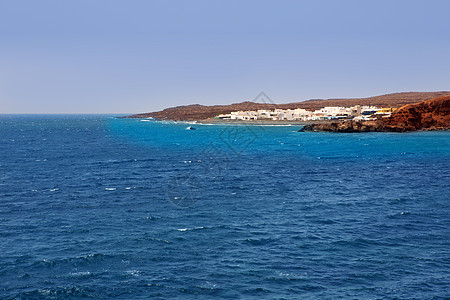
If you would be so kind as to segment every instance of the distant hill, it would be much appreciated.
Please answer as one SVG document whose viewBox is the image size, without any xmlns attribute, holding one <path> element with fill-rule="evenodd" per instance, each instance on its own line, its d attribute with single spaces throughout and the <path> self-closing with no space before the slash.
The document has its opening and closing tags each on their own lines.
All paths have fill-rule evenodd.
<svg viewBox="0 0 450 300">
<path fill-rule="evenodd" d="M 366 98 L 334 99 L 329 99 L 325 100 L 317 99 L 285 104 L 268 104 L 249 102 L 249 101 L 227 105 L 206 106 L 197 104 L 184 106 L 179 106 L 165 109 L 161 111 L 131 115 L 126 118 L 147 118 L 152 117 L 161 120 L 187 121 L 200 120 L 204 120 L 212 118 L 220 114 L 227 114 L 233 111 L 246 110 L 271 109 L 279 108 L 282 109 L 290 109 L 301 108 L 309 110 L 315 110 L 327 106 L 341 106 L 348 107 L 356 105 L 372 105 L 380 107 L 391 107 L 398 108 L 402 106 L 436 98 L 442 96 L 450 95 L 450 91 L 442 91 L 440 92 L 409 92 L 388 94 L 384 95 Z"/>
</svg>

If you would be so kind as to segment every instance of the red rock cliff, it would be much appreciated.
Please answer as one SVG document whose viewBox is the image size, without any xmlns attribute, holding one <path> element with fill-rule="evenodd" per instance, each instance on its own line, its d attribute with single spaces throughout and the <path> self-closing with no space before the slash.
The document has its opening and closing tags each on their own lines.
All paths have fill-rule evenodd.
<svg viewBox="0 0 450 300">
<path fill-rule="evenodd" d="M 375 131 L 398 132 L 425 130 L 450 130 L 450 96 L 443 96 L 437 98 L 413 104 L 406 105 L 398 109 L 388 118 L 384 118 L 374 121 L 355 121 L 335 122 L 324 124 L 314 124 L 305 126 L 302 131 L 318 131 L 341 132 L 368 132 Z"/>
<path fill-rule="evenodd" d="M 405 129 L 405 131 L 411 131 L 425 129 L 433 130 L 434 129 L 450 129 L 450 96 L 444 96 L 414 104 L 405 105 L 394 112 L 391 117 L 384 121 L 386 126 L 392 126 Z"/>
</svg>

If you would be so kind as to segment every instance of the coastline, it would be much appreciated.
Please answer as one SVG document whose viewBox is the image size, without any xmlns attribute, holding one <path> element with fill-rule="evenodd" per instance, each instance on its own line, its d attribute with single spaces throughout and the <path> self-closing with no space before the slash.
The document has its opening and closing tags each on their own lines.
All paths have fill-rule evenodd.
<svg viewBox="0 0 450 300">
<path fill-rule="evenodd" d="M 227 120 L 209 119 L 204 120 L 198 120 L 194 121 L 198 124 L 211 125 L 248 125 L 252 126 L 265 125 L 277 125 L 281 126 L 298 125 L 310 125 L 318 122 L 306 121 L 298 121 L 276 120 L 253 120 L 249 121 L 237 120 Z M 321 123 L 330 123 L 330 121 L 321 121 Z"/>
<path fill-rule="evenodd" d="M 302 131 L 354 132 L 403 132 L 423 130 L 446 130 L 450 129 L 450 95 L 440 97 L 416 103 L 406 105 L 396 110 L 389 115 L 384 117 L 378 116 L 373 120 L 336 119 L 307 121 L 260 119 L 247 120 L 239 119 L 240 120 L 221 119 L 213 117 L 204 117 L 198 114 L 194 116 L 181 115 L 172 117 L 169 115 L 161 117 L 145 115 L 137 115 L 125 117 L 130 118 L 144 119 L 150 117 L 155 120 L 164 122 L 165 121 L 177 123 L 181 122 L 189 124 L 222 125 L 261 126 L 303 126 Z"/>
<path fill-rule="evenodd" d="M 190 124 L 213 125 L 226 125 L 265 126 L 294 126 L 298 125 L 302 126 L 316 124 L 330 124 L 337 121 L 335 120 L 309 121 L 299 121 L 277 120 L 251 120 L 247 121 L 241 120 L 224 120 L 214 119 L 188 120 L 172 120 L 168 119 L 148 118 L 131 118 L 143 121 L 168 122 L 176 124 Z M 123 117 L 116 117 L 119 119 L 128 119 Z M 341 120 L 337 122 L 342 122 Z"/>
<path fill-rule="evenodd" d="M 253 120 L 249 121 L 237 120 L 223 120 L 213 119 L 191 120 L 160 120 L 156 118 L 151 119 L 157 122 L 171 122 L 177 124 L 190 124 L 213 125 L 231 125 L 254 126 L 303 126 L 317 124 L 329 124 L 339 122 L 343 122 L 343 120 L 339 121 L 335 120 L 306 121 L 299 121 L 277 120 Z M 138 118 L 141 120 L 149 120 L 146 118 Z"/>
</svg>

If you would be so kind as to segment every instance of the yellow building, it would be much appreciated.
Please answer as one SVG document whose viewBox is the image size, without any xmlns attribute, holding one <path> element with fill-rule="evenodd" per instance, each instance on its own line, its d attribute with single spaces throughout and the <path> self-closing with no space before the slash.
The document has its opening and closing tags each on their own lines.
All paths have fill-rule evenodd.
<svg viewBox="0 0 450 300">
<path fill-rule="evenodd" d="M 377 112 L 377 113 L 382 114 L 387 114 L 391 113 L 396 109 L 394 108 L 380 108 Z"/>
</svg>

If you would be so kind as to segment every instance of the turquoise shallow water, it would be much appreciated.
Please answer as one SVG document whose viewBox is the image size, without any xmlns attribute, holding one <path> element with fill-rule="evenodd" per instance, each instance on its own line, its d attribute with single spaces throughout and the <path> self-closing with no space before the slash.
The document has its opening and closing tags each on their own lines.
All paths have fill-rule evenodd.
<svg viewBox="0 0 450 300">
<path fill-rule="evenodd" d="M 273 299 L 324 298 L 411 299 L 449 298 L 450 280 L 450 132 L 334 134 L 330 133 L 299 133 L 296 126 L 257 126 L 191 125 L 197 130 L 185 130 L 190 125 L 115 118 L 111 116 L 19 115 L 1 115 L 0 123 L 0 298 L 156 298 L 205 299 L 212 298 Z"/>
</svg>

